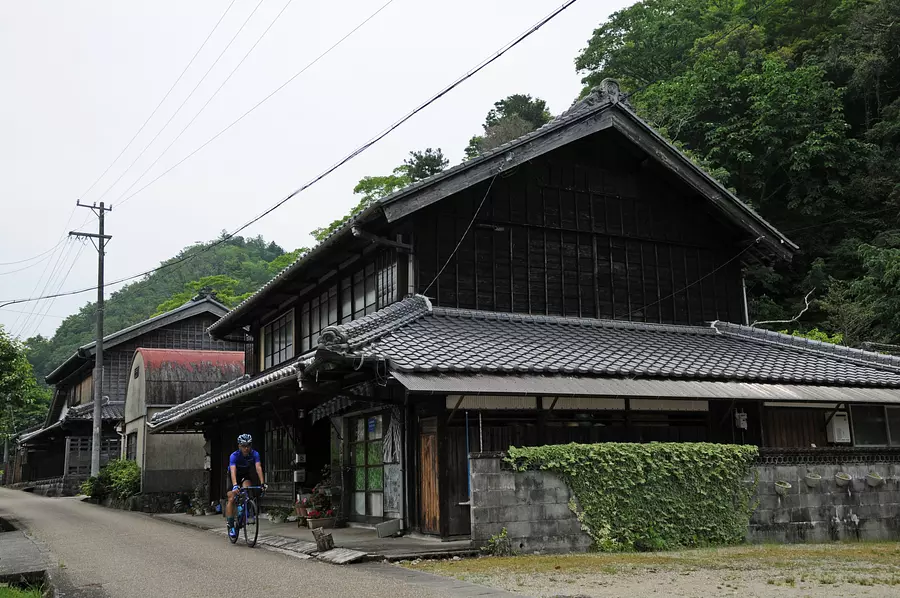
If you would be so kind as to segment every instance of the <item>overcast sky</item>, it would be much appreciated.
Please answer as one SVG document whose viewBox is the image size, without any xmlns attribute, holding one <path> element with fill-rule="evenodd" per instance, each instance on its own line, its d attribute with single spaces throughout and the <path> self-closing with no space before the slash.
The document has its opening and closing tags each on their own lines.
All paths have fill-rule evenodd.
<svg viewBox="0 0 900 598">
<path fill-rule="evenodd" d="M 121 206 L 122 199 L 160 174 L 221 130 L 384 4 L 388 0 L 349 0 L 329 2 L 263 0 L 245 28 L 176 117 L 130 170 L 126 170 L 181 104 L 261 0 L 237 0 L 188 72 L 128 151 L 89 193 L 82 195 L 124 147 L 160 101 L 227 7 L 231 0 L 155 0 L 151 2 L 36 0 L 0 3 L 0 193 L 0 302 L 90 286 L 96 283 L 96 251 L 69 241 L 39 260 L 10 264 L 48 251 L 71 229 L 96 230 L 96 220 L 87 209 L 73 210 L 76 199 L 95 202 L 124 171 L 125 175 L 102 199 L 115 207 L 107 217 L 107 232 L 114 237 L 108 248 L 106 275 L 109 281 L 150 269 L 190 243 L 213 239 L 224 229 L 234 229 L 324 170 L 558 7 L 563 0 L 458 0 L 451 2 L 396 0 L 345 42 L 228 132 Z M 363 154 L 241 234 L 262 235 L 289 250 L 313 243 L 307 232 L 345 214 L 356 202 L 351 189 L 365 175 L 389 173 L 412 148 L 441 147 L 452 164 L 460 161 L 469 137 L 477 132 L 493 102 L 513 93 L 528 93 L 546 99 L 553 114 L 566 109 L 582 87 L 573 60 L 595 27 L 628 0 L 580 0 L 534 35 Z M 0 309 L 0 324 L 24 338 L 38 332 L 51 336 L 63 318 L 97 296 L 96 292 Z M 286 9 L 251 54 L 191 126 L 140 181 L 136 181 L 202 107 L 287 3 Z"/>
</svg>

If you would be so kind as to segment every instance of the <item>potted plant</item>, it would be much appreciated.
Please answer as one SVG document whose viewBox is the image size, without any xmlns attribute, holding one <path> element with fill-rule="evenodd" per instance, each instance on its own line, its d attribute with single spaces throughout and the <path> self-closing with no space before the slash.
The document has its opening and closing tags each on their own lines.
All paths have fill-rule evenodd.
<svg viewBox="0 0 900 598">
<path fill-rule="evenodd" d="M 323 528 L 334 528 L 335 516 L 333 508 L 322 511 L 313 509 L 313 510 L 308 511 L 308 524 L 310 529 Z"/>
<path fill-rule="evenodd" d="M 866 476 L 867 484 L 871 487 L 875 488 L 880 486 L 884 482 L 884 478 L 874 471 L 870 471 Z"/>
<path fill-rule="evenodd" d="M 814 472 L 808 472 L 805 477 L 806 484 L 810 488 L 818 487 L 822 479 L 821 475 Z"/>
<path fill-rule="evenodd" d="M 298 500 L 295 504 L 295 511 L 296 509 L 298 528 L 306 525 L 309 509 L 313 508 L 311 496 L 299 496 Z"/>
<path fill-rule="evenodd" d="M 844 472 L 837 472 L 834 477 L 836 483 L 838 487 L 845 487 L 852 481 L 852 477 L 848 474 Z"/>
<path fill-rule="evenodd" d="M 275 506 L 267 508 L 267 515 L 269 520 L 274 523 L 284 523 L 287 519 L 290 513 L 290 509 L 283 507 L 276 507 Z"/>
<path fill-rule="evenodd" d="M 789 482 L 781 480 L 783 481 L 775 481 L 775 487 L 776 493 L 780 496 L 784 496 L 791 490 L 792 486 Z"/>
</svg>

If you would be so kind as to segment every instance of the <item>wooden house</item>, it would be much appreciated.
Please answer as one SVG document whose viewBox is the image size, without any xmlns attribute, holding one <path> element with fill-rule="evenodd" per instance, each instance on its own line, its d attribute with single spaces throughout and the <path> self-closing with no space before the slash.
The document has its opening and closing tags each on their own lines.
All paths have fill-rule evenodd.
<svg viewBox="0 0 900 598">
<path fill-rule="evenodd" d="M 43 427 L 19 438 L 23 454 L 21 481 L 32 483 L 48 479 L 59 480 L 65 478 L 64 493 L 70 493 L 90 473 L 91 433 L 94 394 L 93 375 L 95 364 L 95 343 L 91 342 L 81 347 L 68 359 L 47 376 L 46 382 L 54 387 L 51 405 Z M 208 328 L 229 310 L 212 296 L 201 295 L 173 310 L 108 335 L 104 339 L 104 361 L 101 463 L 121 455 L 121 435 L 127 387 L 132 374 L 132 362 L 137 348 L 149 348 L 232 351 L 243 351 L 244 342 L 237 340 L 214 340 L 207 333 Z"/>
<path fill-rule="evenodd" d="M 209 328 L 215 338 L 247 330 L 254 339 L 244 378 L 154 416 L 149 425 L 154 432 L 205 432 L 220 472 L 239 432 L 256 436 L 270 483 L 285 498 L 320 481 L 320 469 L 329 464 L 344 516 L 361 524 L 400 519 L 404 528 L 443 537 L 467 536 L 470 528 L 469 452 L 506 450 L 510 445 L 618 441 L 704 441 L 753 443 L 776 450 L 814 445 L 900 445 L 900 397 L 900 359 L 749 328 L 742 268 L 791 259 L 798 247 L 669 143 L 634 113 L 614 82 L 608 81 L 543 128 L 377 201 Z M 853 422 L 848 437 L 830 437 L 828 432 L 849 413 Z M 213 493 L 221 493 L 225 480 L 213 480 Z"/>
</svg>

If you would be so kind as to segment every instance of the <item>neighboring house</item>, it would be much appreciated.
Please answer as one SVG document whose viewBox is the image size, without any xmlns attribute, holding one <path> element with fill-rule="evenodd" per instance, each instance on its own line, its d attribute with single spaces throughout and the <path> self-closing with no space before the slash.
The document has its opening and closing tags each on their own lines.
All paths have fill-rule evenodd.
<svg viewBox="0 0 900 598">
<path fill-rule="evenodd" d="M 124 408 L 124 444 L 121 457 L 136 461 L 141 467 L 142 481 L 141 488 L 142 494 L 161 493 L 190 492 L 205 479 L 205 441 L 202 434 L 174 434 L 149 436 L 146 431 L 146 420 L 154 414 L 171 407 L 244 375 L 244 353 L 237 351 L 216 351 L 138 348 L 134 355 Z"/>
<path fill-rule="evenodd" d="M 341 510 L 352 521 L 373 523 L 399 517 L 406 529 L 444 537 L 469 536 L 474 497 L 469 496 L 469 452 L 505 450 L 511 445 L 617 441 L 702 441 L 751 443 L 781 451 L 793 447 L 900 445 L 900 388 L 900 359 L 749 328 L 741 268 L 789 260 L 799 248 L 638 118 L 614 83 L 608 80 L 554 121 L 527 135 L 376 202 L 214 324 L 209 331 L 216 339 L 248 330 L 254 340 L 244 377 L 152 417 L 151 431 L 203 431 L 212 444 L 214 488 L 224 489 L 225 460 L 239 431 L 255 435 L 271 487 L 286 499 L 320 481 L 320 468 L 329 463 L 342 496 Z M 825 434 L 850 412 L 852 424 L 847 440 Z"/>
<path fill-rule="evenodd" d="M 41 429 L 18 438 L 23 452 L 22 482 L 36 482 L 41 480 L 65 478 L 63 493 L 71 492 L 90 472 L 95 355 L 95 342 L 81 347 L 68 359 L 47 376 L 46 382 L 54 386 L 52 402 L 44 425 Z M 243 335 L 239 333 L 234 340 L 213 340 L 207 333 L 209 326 L 227 312 L 227 308 L 210 296 L 201 294 L 180 307 L 104 337 L 104 362 L 101 463 L 121 454 L 120 434 L 124 413 L 124 405 L 134 353 L 138 347 L 201 350 L 242 351 L 245 343 Z"/>
</svg>

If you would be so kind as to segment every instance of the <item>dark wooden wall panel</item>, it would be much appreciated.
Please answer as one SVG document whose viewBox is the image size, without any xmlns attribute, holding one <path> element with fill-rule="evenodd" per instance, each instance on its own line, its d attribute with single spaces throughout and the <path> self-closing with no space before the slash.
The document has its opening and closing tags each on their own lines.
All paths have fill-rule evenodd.
<svg viewBox="0 0 900 598">
<path fill-rule="evenodd" d="M 445 262 L 448 267 L 427 293 L 437 305 L 472 309 L 700 325 L 715 319 L 742 322 L 743 312 L 739 261 L 729 261 L 746 245 L 735 229 L 724 225 L 710 214 L 711 207 L 702 199 L 644 166 L 621 148 L 580 145 L 539 158 L 495 180 L 486 199 L 487 181 L 427 208 L 414 217 L 419 292 L 423 292 Z M 453 251 L 480 205 L 474 224 L 453 255 Z"/>
</svg>

